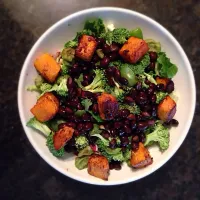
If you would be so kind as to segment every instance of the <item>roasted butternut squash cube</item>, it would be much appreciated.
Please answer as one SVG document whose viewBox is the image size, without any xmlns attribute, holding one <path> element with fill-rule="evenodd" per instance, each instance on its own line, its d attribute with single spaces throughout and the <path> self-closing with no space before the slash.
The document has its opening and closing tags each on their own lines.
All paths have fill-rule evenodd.
<svg viewBox="0 0 200 200">
<path fill-rule="evenodd" d="M 53 137 L 54 147 L 57 150 L 61 149 L 66 143 L 67 142 L 72 138 L 74 131 L 74 129 L 70 127 L 66 126 L 64 126 L 56 132 Z"/>
<path fill-rule="evenodd" d="M 118 111 L 118 103 L 115 97 L 110 94 L 104 93 L 103 93 L 99 96 L 98 97 L 98 107 L 100 115 L 100 117 L 104 120 L 112 120 L 114 118 Z"/>
<path fill-rule="evenodd" d="M 78 46 L 75 51 L 75 55 L 79 58 L 85 61 L 89 61 L 91 60 L 94 53 L 96 49 L 97 45 L 97 43 L 94 37 L 87 35 L 82 35 L 82 37 L 80 38 Z"/>
<path fill-rule="evenodd" d="M 126 62 L 133 63 L 133 64 L 140 60 L 148 51 L 149 48 L 147 44 L 144 40 L 134 37 L 130 37 L 127 41 L 122 47 L 119 52 L 119 53 L 121 56 Z"/>
<path fill-rule="evenodd" d="M 31 110 L 32 114 L 35 116 L 38 121 L 43 122 L 47 121 L 54 117 L 55 115 L 58 111 L 59 107 L 59 102 L 57 98 L 51 93 L 46 93 L 40 97 L 37 102 Z"/>
<path fill-rule="evenodd" d="M 106 157 L 105 157 L 101 155 L 93 155 L 89 158 L 88 163 L 88 173 L 91 175 L 104 180 L 108 180 L 109 170 L 109 163 Z"/>
<path fill-rule="evenodd" d="M 158 118 L 162 120 L 163 121 L 170 121 L 174 116 L 176 112 L 176 103 L 169 95 L 164 98 L 166 99 L 164 99 L 159 103 L 157 111 Z"/>
<path fill-rule="evenodd" d="M 166 89 L 168 82 L 169 84 L 170 79 L 168 78 L 166 78 L 156 77 L 156 80 L 157 84 L 163 84 L 164 85 L 164 89 Z"/>
<path fill-rule="evenodd" d="M 37 70 L 41 75 L 41 76 L 45 78 L 48 82 L 53 83 L 56 79 L 60 71 L 60 67 L 54 58 L 50 55 L 46 53 L 40 56 L 35 60 L 34 65 Z"/>
<path fill-rule="evenodd" d="M 152 164 L 153 161 L 148 150 L 144 147 L 144 146 L 140 141 L 138 150 L 134 151 L 132 149 L 131 156 L 131 163 L 132 167 L 137 168 L 142 168 L 151 164 Z"/>
</svg>

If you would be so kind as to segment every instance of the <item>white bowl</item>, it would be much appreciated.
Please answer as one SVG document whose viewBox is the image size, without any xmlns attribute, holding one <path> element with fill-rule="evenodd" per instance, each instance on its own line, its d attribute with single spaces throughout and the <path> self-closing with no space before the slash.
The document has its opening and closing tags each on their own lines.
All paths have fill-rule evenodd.
<svg viewBox="0 0 200 200">
<path fill-rule="evenodd" d="M 35 44 L 29 53 L 26 59 L 21 72 L 18 89 L 18 106 L 22 124 L 26 134 L 30 142 L 38 153 L 47 163 L 60 172 L 67 176 L 82 182 L 99 185 L 114 185 L 126 183 L 138 180 L 152 173 L 163 165 L 173 156 L 184 140 L 190 127 L 193 117 L 195 108 L 196 96 L 195 84 L 191 66 L 187 57 L 177 40 L 163 27 L 152 19 L 134 11 L 118 8 L 101 7 L 80 11 L 66 17 L 55 24 L 44 33 Z M 179 122 L 179 127 L 170 129 L 170 146 L 168 150 L 163 153 L 162 154 L 156 146 L 149 149 L 154 161 L 153 164 L 145 168 L 137 170 L 133 170 L 124 164 L 121 171 L 112 170 L 108 181 L 104 181 L 89 175 L 86 170 L 77 170 L 74 164 L 74 158 L 72 155 L 68 155 L 63 159 L 57 159 L 48 150 L 45 143 L 45 139 L 42 135 L 30 128 L 26 127 L 26 123 L 32 116 L 29 109 L 36 103 L 36 94 L 26 91 L 26 86 L 33 84 L 34 78 L 37 74 L 33 64 L 34 61 L 37 56 L 44 52 L 54 53 L 62 49 L 65 42 L 71 39 L 75 36 L 76 32 L 81 30 L 85 21 L 93 17 L 99 17 L 103 19 L 106 24 L 113 24 L 117 27 L 124 27 L 130 29 L 137 27 L 141 28 L 145 38 L 151 38 L 161 42 L 162 50 L 166 52 L 168 56 L 178 67 L 178 72 L 174 79 L 176 91 L 179 97 L 177 107 L 177 112 L 175 117 Z"/>
</svg>

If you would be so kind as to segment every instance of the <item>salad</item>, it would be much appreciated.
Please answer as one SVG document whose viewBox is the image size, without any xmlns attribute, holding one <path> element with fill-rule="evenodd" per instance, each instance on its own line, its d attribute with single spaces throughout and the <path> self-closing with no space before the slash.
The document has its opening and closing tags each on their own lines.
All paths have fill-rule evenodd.
<svg viewBox="0 0 200 200">
<path fill-rule="evenodd" d="M 161 151 L 167 150 L 169 146 L 170 136 L 170 126 L 178 126 L 178 121 L 173 118 L 176 112 L 176 102 L 172 94 L 174 90 L 174 83 L 172 79 L 176 74 L 178 70 L 176 65 L 172 63 L 165 53 L 161 49 L 161 44 L 153 39 L 144 39 L 142 31 L 139 27 L 129 31 L 125 28 L 120 28 L 108 29 L 101 18 L 86 21 L 83 30 L 77 33 L 74 39 L 67 42 L 61 52 L 58 52 L 54 55 L 47 53 L 42 54 L 35 60 L 34 65 L 38 73 L 34 85 L 28 86 L 27 90 L 38 92 L 38 98 L 36 103 L 30 110 L 34 117 L 27 122 L 27 126 L 41 131 L 46 136 L 46 144 L 53 156 L 60 158 L 67 152 L 72 152 L 76 155 L 75 162 L 75 166 L 80 170 L 87 168 L 89 174 L 96 177 L 104 180 L 108 180 L 109 172 L 113 169 L 120 170 L 122 163 L 126 163 L 133 168 L 142 168 L 152 164 L 153 159 L 147 148 L 152 145 L 158 145 Z"/>
</svg>

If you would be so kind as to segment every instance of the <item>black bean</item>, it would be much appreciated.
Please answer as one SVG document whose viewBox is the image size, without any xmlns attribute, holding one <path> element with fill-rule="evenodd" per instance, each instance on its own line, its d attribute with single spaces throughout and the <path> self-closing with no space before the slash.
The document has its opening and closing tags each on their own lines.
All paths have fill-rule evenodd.
<svg viewBox="0 0 200 200">
<path fill-rule="evenodd" d="M 114 128 L 117 129 L 121 128 L 122 124 L 121 122 L 114 122 Z"/>
<path fill-rule="evenodd" d="M 143 111 L 147 111 L 147 112 L 151 111 L 151 105 L 147 104 L 143 105 L 141 105 L 141 110 Z"/>
<path fill-rule="evenodd" d="M 148 95 L 152 95 L 154 93 L 154 89 L 151 87 L 150 86 L 147 90 Z"/>
<path fill-rule="evenodd" d="M 131 130 L 128 125 L 125 124 L 123 128 L 125 132 L 125 133 L 130 134 L 131 132 Z"/>
<path fill-rule="evenodd" d="M 128 96 L 127 95 L 124 99 L 124 103 L 126 103 L 130 105 L 134 104 L 134 101 L 132 97 Z"/>
<path fill-rule="evenodd" d="M 156 86 L 156 90 L 159 91 L 164 91 L 165 89 L 165 88 L 164 84 L 159 84 Z"/>
<path fill-rule="evenodd" d="M 73 114 L 73 110 L 71 108 L 67 107 L 65 109 L 66 114 L 69 114 L 67 115 Z"/>
<path fill-rule="evenodd" d="M 65 117 L 66 115 L 66 111 L 64 107 L 59 107 L 58 113 L 62 116 Z"/>
<path fill-rule="evenodd" d="M 126 146 L 129 144 L 129 140 L 128 137 L 124 136 L 120 138 L 121 142 L 121 146 L 125 147 Z"/>
<path fill-rule="evenodd" d="M 126 118 L 130 113 L 131 112 L 127 109 L 124 109 L 120 110 L 120 115 L 122 118 Z"/>
<path fill-rule="evenodd" d="M 107 54 L 111 52 L 110 46 L 109 45 L 105 43 L 103 46 L 103 51 L 106 55 Z"/>
<path fill-rule="evenodd" d="M 142 117 L 147 118 L 149 118 L 151 116 L 148 112 L 144 111 L 142 112 L 141 113 Z"/>
<path fill-rule="evenodd" d="M 137 126 L 136 122 L 137 121 L 133 120 L 130 122 L 130 126 L 132 130 L 135 130 Z"/>
<path fill-rule="evenodd" d="M 121 77 L 120 72 L 118 69 L 116 69 L 114 75 L 114 79 L 117 81 L 119 81 Z"/>
<path fill-rule="evenodd" d="M 82 107 L 81 103 L 78 103 L 77 106 L 77 110 L 83 110 L 83 105 Z"/>
<path fill-rule="evenodd" d="M 107 78 L 108 82 L 109 85 L 113 87 L 115 86 L 115 84 L 112 77 L 108 77 L 110 78 Z"/>
<path fill-rule="evenodd" d="M 109 57 L 110 61 L 114 61 L 117 60 L 118 56 L 118 54 L 114 52 L 115 53 L 111 53 L 107 56 Z"/>
<path fill-rule="evenodd" d="M 139 137 L 136 135 L 132 137 L 132 142 L 139 142 Z"/>
<path fill-rule="evenodd" d="M 117 134 L 117 133 L 115 129 L 113 128 L 111 130 L 110 128 L 110 133 L 114 138 Z"/>
<path fill-rule="evenodd" d="M 142 104 L 146 104 L 148 100 L 147 95 L 145 94 L 146 93 L 141 91 L 137 97 L 136 98 L 136 103 L 142 105 Z"/>
<path fill-rule="evenodd" d="M 91 121 L 91 117 L 88 113 L 84 113 L 82 116 L 82 120 L 85 122 Z"/>
<path fill-rule="evenodd" d="M 85 126 L 81 123 L 80 123 L 77 125 L 77 129 L 78 131 L 83 130 L 83 126 Z"/>
<path fill-rule="evenodd" d="M 173 119 L 170 121 L 173 126 L 178 126 L 179 124 L 179 122 L 175 119 Z"/>
<path fill-rule="evenodd" d="M 113 76 L 114 72 L 115 71 L 113 67 L 108 67 L 105 71 L 108 76 Z"/>
<path fill-rule="evenodd" d="M 157 59 L 157 53 L 155 52 L 149 52 L 150 60 L 151 62 L 155 62 Z"/>
<path fill-rule="evenodd" d="M 145 143 L 146 138 L 145 135 L 146 134 L 140 134 L 139 137 L 140 142 Z"/>
<path fill-rule="evenodd" d="M 150 98 L 151 103 L 156 103 L 156 95 L 154 93 Z"/>
<path fill-rule="evenodd" d="M 67 85 L 68 89 L 71 89 L 75 87 L 75 84 L 72 78 L 70 76 L 67 81 Z"/>
<path fill-rule="evenodd" d="M 100 62 L 100 67 L 105 68 L 109 65 L 110 59 L 108 57 L 104 56 L 104 57 Z"/>
<path fill-rule="evenodd" d="M 102 38 L 97 38 L 96 41 L 98 45 L 99 46 L 100 46 L 105 43 L 105 40 Z"/>
<path fill-rule="evenodd" d="M 134 142 L 133 141 L 131 146 L 133 151 L 137 151 L 139 147 L 139 143 Z"/>
<path fill-rule="evenodd" d="M 110 51 L 113 52 L 118 52 L 119 50 L 119 46 L 117 44 L 113 43 L 110 45 Z"/>
<path fill-rule="evenodd" d="M 66 122 L 65 125 L 69 127 L 75 128 L 76 126 L 77 125 L 73 122 Z"/>
<path fill-rule="evenodd" d="M 116 147 L 116 139 L 112 139 L 109 143 L 109 147 L 113 149 Z"/>
<path fill-rule="evenodd" d="M 101 134 L 105 139 L 109 139 L 110 135 L 108 131 L 104 130 L 103 130 Z"/>
<path fill-rule="evenodd" d="M 89 122 L 86 122 L 84 125 L 84 130 L 88 131 L 92 129 L 93 129 L 93 123 Z"/>
<path fill-rule="evenodd" d="M 129 125 L 130 123 L 130 121 L 128 119 L 124 119 L 126 120 L 123 120 L 122 124 L 125 125 Z"/>
<path fill-rule="evenodd" d="M 127 119 L 131 121 L 131 120 L 135 120 L 136 119 L 134 114 L 129 114 L 127 118 Z"/>
<path fill-rule="evenodd" d="M 145 130 L 148 126 L 148 124 L 144 121 L 139 121 L 137 124 L 137 129 L 140 130 Z"/>
<path fill-rule="evenodd" d="M 148 85 L 151 83 L 148 79 L 145 79 L 145 83 Z"/>
<path fill-rule="evenodd" d="M 150 120 L 147 121 L 148 126 L 153 126 L 155 124 L 155 120 L 150 119 Z"/>
<path fill-rule="evenodd" d="M 126 78 L 120 77 L 119 82 L 123 85 L 128 85 L 128 80 Z"/>
<path fill-rule="evenodd" d="M 135 99 L 138 94 L 138 93 L 134 87 L 132 90 L 131 88 L 130 95 L 133 99 Z"/>
<path fill-rule="evenodd" d="M 166 92 L 170 94 L 170 93 L 174 91 L 174 82 L 170 80 L 166 87 Z"/>
</svg>

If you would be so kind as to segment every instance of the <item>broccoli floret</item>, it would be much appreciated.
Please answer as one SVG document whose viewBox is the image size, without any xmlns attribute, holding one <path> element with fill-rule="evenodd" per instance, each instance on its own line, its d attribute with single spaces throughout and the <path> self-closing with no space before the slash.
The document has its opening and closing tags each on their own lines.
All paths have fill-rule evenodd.
<svg viewBox="0 0 200 200">
<path fill-rule="evenodd" d="M 85 136 L 81 135 L 75 138 L 75 145 L 78 150 L 79 151 L 83 149 L 87 146 L 89 145 L 89 141 L 88 140 Z"/>
<path fill-rule="evenodd" d="M 33 128 L 40 131 L 41 132 L 46 136 L 50 135 L 51 131 L 49 127 L 44 123 L 40 122 L 34 117 L 32 118 L 28 121 L 26 125 L 29 127 Z"/>
<path fill-rule="evenodd" d="M 103 131 L 99 128 L 99 125 L 95 124 L 93 124 L 93 128 L 90 132 L 90 134 L 91 136 L 95 134 L 99 134 Z"/>
<path fill-rule="evenodd" d="M 105 76 L 103 70 L 97 69 L 93 71 L 95 72 L 95 78 L 93 80 L 91 84 L 83 88 L 87 91 L 94 92 L 92 93 L 103 92 L 105 91 L 104 87 L 105 88 L 106 81 L 105 80 Z"/>
<path fill-rule="evenodd" d="M 55 149 L 53 139 L 54 133 L 52 133 L 47 136 L 46 144 L 49 149 L 50 152 L 56 157 L 62 157 L 64 154 L 64 147 L 60 148 L 62 149 L 57 150 Z"/>
<path fill-rule="evenodd" d="M 78 46 L 78 40 L 71 40 L 67 42 L 67 44 L 66 42 L 64 46 L 67 48 L 70 47 L 70 48 L 74 48 Z"/>
<path fill-rule="evenodd" d="M 148 44 L 149 50 L 149 51 L 160 52 L 161 50 L 161 46 L 160 42 L 156 42 L 155 40 L 151 39 L 145 39 L 146 43 Z"/>
<path fill-rule="evenodd" d="M 127 109 L 131 112 L 130 113 L 136 114 L 140 114 L 141 111 L 140 110 L 139 106 L 138 106 L 135 104 L 132 106 L 125 104 L 120 104 L 119 107 L 121 109 Z"/>
<path fill-rule="evenodd" d="M 48 83 L 43 83 L 42 85 L 41 83 L 40 90 L 42 93 L 50 91 L 52 88 L 54 86 Z"/>
<path fill-rule="evenodd" d="M 39 88 L 42 84 L 43 82 L 44 84 L 44 80 L 42 76 L 38 75 L 35 79 L 34 81 L 37 88 L 38 87 Z"/>
<path fill-rule="evenodd" d="M 123 89 L 119 88 L 116 86 L 115 85 L 114 90 L 111 94 L 116 97 L 119 102 L 123 102 L 124 98 L 126 94 L 126 93 Z"/>
<path fill-rule="evenodd" d="M 105 31 L 105 27 L 102 19 L 98 18 L 99 19 L 89 20 L 88 20 L 85 22 L 84 29 L 89 30 L 91 30 L 95 35 L 95 36 L 99 37 L 101 33 L 104 33 Z"/>
<path fill-rule="evenodd" d="M 153 132 L 149 134 L 146 135 L 146 140 L 144 145 L 146 146 L 150 145 L 155 142 L 158 143 L 161 150 L 166 150 L 169 146 L 169 142 L 170 138 L 169 133 L 169 129 L 165 127 L 160 123 L 157 123 L 155 126 L 155 128 Z"/>
<path fill-rule="evenodd" d="M 124 44 L 130 36 L 130 34 L 129 30 L 128 30 L 124 28 L 117 28 L 112 31 L 108 31 L 106 32 L 101 34 L 100 37 L 104 38 L 108 44 L 112 44 L 114 42 L 121 44 Z"/>
<path fill-rule="evenodd" d="M 75 79 L 75 80 L 79 87 L 86 91 L 89 91 L 93 93 L 101 92 L 105 92 L 105 90 L 107 83 L 106 85 L 106 80 L 103 70 L 97 69 L 95 71 L 94 69 L 95 75 L 95 77 L 90 85 L 84 87 L 84 85 L 83 87 L 81 83 L 83 80 L 83 74 L 80 75 L 78 79 Z"/>
<path fill-rule="evenodd" d="M 168 94 L 164 92 L 160 91 L 161 92 L 156 92 L 156 103 L 159 104 Z"/>
<path fill-rule="evenodd" d="M 61 66 L 61 75 L 67 75 L 68 73 L 69 67 L 71 67 L 71 63 L 67 62 L 68 61 L 63 60 Z"/>
<path fill-rule="evenodd" d="M 125 149 L 127 150 L 123 153 L 124 157 L 124 160 L 127 161 L 131 159 L 131 150 L 129 149 Z"/>
<path fill-rule="evenodd" d="M 35 91 L 40 92 L 40 88 L 43 83 L 44 83 L 44 78 L 43 80 L 42 76 L 38 75 L 35 79 L 34 81 L 35 85 L 31 85 L 27 87 L 27 90 L 30 91 Z"/>
<path fill-rule="evenodd" d="M 157 84 L 157 83 L 153 76 L 150 74 L 144 73 L 144 74 L 146 77 L 150 82 L 155 84 L 156 86 Z"/>
<path fill-rule="evenodd" d="M 71 48 L 64 48 L 61 53 L 61 57 L 65 60 L 69 62 L 72 62 L 75 57 L 75 49 Z"/>
<path fill-rule="evenodd" d="M 121 148 L 118 148 L 112 149 L 108 147 L 109 145 L 109 140 L 108 140 L 104 138 L 99 134 L 95 134 L 91 136 L 95 136 L 99 138 L 96 142 L 97 146 L 98 146 L 98 150 L 100 151 L 102 155 L 106 157 L 108 160 L 109 161 L 113 160 L 116 161 L 122 161 L 120 162 L 124 161 L 124 158 L 122 153 Z"/>
<path fill-rule="evenodd" d="M 62 76 L 58 78 L 56 83 L 53 86 L 47 83 L 42 84 L 42 86 L 40 88 L 42 92 L 43 93 L 39 96 L 42 96 L 44 93 L 49 92 L 56 92 L 58 95 L 66 97 L 64 96 L 67 96 L 68 89 L 67 86 L 67 80 L 68 76 Z"/>
</svg>

